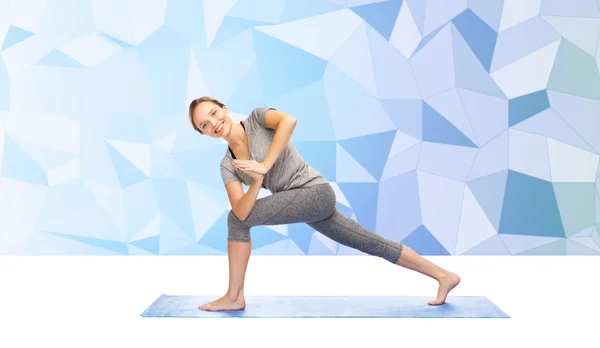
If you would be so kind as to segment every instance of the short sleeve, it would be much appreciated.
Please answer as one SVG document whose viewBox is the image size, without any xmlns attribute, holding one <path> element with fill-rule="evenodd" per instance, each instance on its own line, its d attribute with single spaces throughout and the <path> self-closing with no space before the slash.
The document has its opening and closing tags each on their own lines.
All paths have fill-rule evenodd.
<svg viewBox="0 0 600 348">
<path fill-rule="evenodd" d="M 221 163 L 220 168 L 221 175 L 223 182 L 224 186 L 231 182 L 236 181 L 242 181 L 236 174 L 232 164 L 228 163 L 228 159 L 226 156 Z"/>
<path fill-rule="evenodd" d="M 255 120 L 256 122 L 259 126 L 269 130 L 271 129 L 267 127 L 266 122 L 266 114 L 268 110 L 275 110 L 274 108 L 260 107 L 256 107 L 252 112 L 252 116 Z"/>
</svg>

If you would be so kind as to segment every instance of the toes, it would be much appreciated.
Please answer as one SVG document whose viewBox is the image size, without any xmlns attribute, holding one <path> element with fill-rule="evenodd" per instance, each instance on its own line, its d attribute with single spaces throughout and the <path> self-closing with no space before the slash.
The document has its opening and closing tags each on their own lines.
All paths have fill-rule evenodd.
<svg viewBox="0 0 600 348">
<path fill-rule="evenodd" d="M 435 299 L 437 300 L 433 300 L 427 303 L 430 305 L 440 305 L 444 303 L 446 301 L 442 300 L 439 300 Z"/>
</svg>

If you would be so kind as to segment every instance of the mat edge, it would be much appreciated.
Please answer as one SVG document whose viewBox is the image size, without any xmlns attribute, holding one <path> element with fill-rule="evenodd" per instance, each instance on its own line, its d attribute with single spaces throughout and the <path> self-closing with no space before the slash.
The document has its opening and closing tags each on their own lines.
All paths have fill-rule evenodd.
<svg viewBox="0 0 600 348">
<path fill-rule="evenodd" d="M 167 297 L 169 296 L 164 293 L 160 293 L 162 294 L 156 298 L 153 302 L 153 303 L 148 306 L 140 315 L 140 316 L 148 318 L 149 317 L 153 317 L 148 315 L 148 314 L 163 298 Z"/>
</svg>

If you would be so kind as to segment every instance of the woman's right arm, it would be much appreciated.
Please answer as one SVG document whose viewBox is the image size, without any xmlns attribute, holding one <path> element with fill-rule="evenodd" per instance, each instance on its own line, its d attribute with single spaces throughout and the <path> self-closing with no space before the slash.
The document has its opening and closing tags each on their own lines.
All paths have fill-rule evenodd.
<svg viewBox="0 0 600 348">
<path fill-rule="evenodd" d="M 245 195 L 240 181 L 235 181 L 226 185 L 226 188 L 232 209 L 233 213 L 243 222 L 249 215 L 255 203 L 263 183 L 263 178 L 260 179 L 254 179 Z"/>
</svg>

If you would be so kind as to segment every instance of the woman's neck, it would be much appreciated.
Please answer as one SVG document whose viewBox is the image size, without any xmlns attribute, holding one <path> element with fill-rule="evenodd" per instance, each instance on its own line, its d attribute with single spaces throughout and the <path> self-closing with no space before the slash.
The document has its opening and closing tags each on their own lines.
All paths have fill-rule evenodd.
<svg viewBox="0 0 600 348">
<path fill-rule="evenodd" d="M 237 123 L 233 123 L 229 134 L 225 138 L 225 139 L 229 145 L 229 147 L 233 149 L 241 146 L 246 148 L 247 142 L 247 136 L 245 131 L 241 124 Z"/>
</svg>

